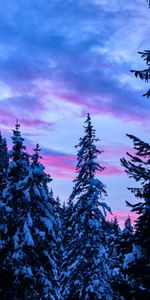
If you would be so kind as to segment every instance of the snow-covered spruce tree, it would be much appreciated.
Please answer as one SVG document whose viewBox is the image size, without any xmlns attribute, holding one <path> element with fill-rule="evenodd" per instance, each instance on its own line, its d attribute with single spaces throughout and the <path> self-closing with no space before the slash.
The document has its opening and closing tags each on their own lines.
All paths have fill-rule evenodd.
<svg viewBox="0 0 150 300">
<path fill-rule="evenodd" d="M 3 190 L 6 186 L 7 178 L 7 172 L 9 161 L 7 149 L 7 144 L 5 138 L 3 140 L 2 134 L 1 136 L 1 131 L 0 134 L 0 198 L 1 198 Z"/>
<path fill-rule="evenodd" d="M 88 300 L 93 299 L 97 300 L 102 299 L 104 300 L 113 299 L 112 292 L 109 281 L 109 271 L 106 259 L 106 252 L 102 242 L 103 235 L 102 222 L 105 218 L 106 210 L 110 211 L 110 209 L 103 200 L 103 198 L 106 194 L 105 186 L 103 184 L 99 179 L 95 178 L 95 173 L 98 171 L 102 171 L 103 169 L 96 160 L 97 155 L 101 153 L 96 147 L 95 144 L 98 140 L 95 136 L 95 131 L 91 123 L 90 115 L 88 114 L 84 127 L 85 133 L 84 137 L 80 139 L 78 147 L 79 149 L 77 156 L 78 162 L 76 167 L 77 175 L 76 179 L 74 181 L 75 185 L 69 200 L 74 202 L 73 207 L 73 212 L 68 221 L 69 225 L 70 239 L 66 246 L 66 257 L 67 267 L 63 270 L 62 291 L 63 298 L 67 300 L 79 300 L 77 299 Z"/>
<path fill-rule="evenodd" d="M 109 255 L 110 259 L 110 263 L 111 269 L 117 268 L 120 267 L 120 240 L 121 230 L 118 222 L 117 217 L 115 217 L 113 218 L 115 219 L 108 223 L 110 224 L 108 230 L 107 229 L 106 241 L 107 251 Z"/>
<path fill-rule="evenodd" d="M 106 250 L 107 248 L 109 266 L 111 271 L 112 276 L 111 281 L 111 285 L 113 289 L 114 293 L 113 299 L 119 299 L 117 300 L 124 299 L 123 297 L 122 299 L 124 292 L 124 276 L 122 272 L 122 265 L 121 246 L 121 232 L 122 232 L 118 222 L 117 217 L 114 217 L 114 218 L 111 222 L 109 221 L 106 222 L 106 233 L 107 231 L 106 238 Z"/>
<path fill-rule="evenodd" d="M 150 145 L 144 142 L 138 138 L 132 135 L 126 135 L 134 142 L 134 148 L 135 152 L 134 156 L 128 153 L 129 160 L 124 158 L 120 160 L 125 169 L 129 177 L 133 178 L 142 185 L 138 188 L 129 188 L 134 195 L 139 199 L 139 202 L 133 205 L 128 202 L 127 203 L 138 215 L 135 225 L 134 243 L 133 248 L 132 255 L 127 254 L 124 263 L 124 267 L 128 275 L 128 279 L 131 290 L 133 294 L 133 299 L 150 299 L 150 259 L 149 255 L 150 251 Z"/>
<path fill-rule="evenodd" d="M 130 253 L 132 252 L 133 242 L 133 233 L 134 235 L 133 227 L 131 223 L 131 219 L 129 216 L 125 221 L 124 227 L 121 233 L 120 243 L 121 249 L 121 254 L 123 258 L 125 254 Z"/>
<path fill-rule="evenodd" d="M 119 264 L 115 266 L 118 268 L 114 268 L 113 271 L 113 287 L 116 292 L 121 296 L 121 294 L 124 298 L 125 299 L 130 300 L 132 296 L 129 293 L 129 288 L 126 272 L 123 267 L 126 254 L 130 253 L 132 252 L 133 240 L 133 227 L 131 224 L 131 220 L 129 216 L 125 221 L 124 229 L 121 231 L 121 229 L 118 238 L 118 243 L 115 243 L 119 246 L 118 258 L 116 255 L 115 263 L 117 263 Z M 116 248 L 115 244 L 114 247 L 115 248 Z M 114 263 L 114 258 L 113 261 Z"/>
<path fill-rule="evenodd" d="M 19 181 L 24 179 L 27 174 L 28 170 L 28 156 L 26 152 L 24 152 L 25 148 L 23 144 L 24 139 L 21 136 L 19 129 L 20 126 L 17 121 L 15 130 L 13 130 L 13 135 L 12 137 L 13 145 L 11 153 L 11 160 L 9 164 L 8 171 L 7 186 L 3 191 L 2 198 L 2 202 L 0 206 L 0 217 L 1 221 L 0 232 L 1 245 L 0 250 L 0 266 L 1 264 L 0 273 L 0 299 L 17 299 L 15 292 L 15 286 L 19 283 L 16 281 L 17 265 L 13 261 L 13 256 L 16 246 L 19 241 L 19 238 L 16 234 L 19 236 L 19 229 L 21 225 L 24 218 L 24 212 L 26 208 L 22 192 L 18 187 Z"/>
<path fill-rule="evenodd" d="M 70 230 L 71 230 L 71 223 L 72 225 L 71 219 L 73 212 L 73 203 L 72 199 L 69 199 L 69 200 L 66 205 L 64 202 L 62 209 L 62 228 L 63 236 L 62 234 L 63 240 L 64 253 L 65 255 L 65 250 L 68 246 L 68 242 L 69 243 L 71 239 L 72 233 Z M 64 264 L 67 265 L 67 262 L 65 258 L 64 260 Z"/>
<path fill-rule="evenodd" d="M 64 293 L 64 289 L 66 285 L 67 280 L 68 280 L 66 275 L 69 264 L 68 257 L 68 250 L 70 247 L 70 243 L 72 239 L 72 222 L 73 206 L 73 202 L 71 198 L 70 198 L 67 203 L 67 205 L 64 201 L 62 208 L 62 212 L 61 216 L 62 220 L 62 241 L 63 253 L 62 257 L 61 274 L 61 293 Z M 62 298 L 65 299 L 65 297 Z"/>
<path fill-rule="evenodd" d="M 56 260 L 58 272 L 58 278 L 60 284 L 61 276 L 61 272 L 63 256 L 63 245 L 62 228 L 62 217 L 61 212 L 62 214 L 62 209 L 59 197 L 57 196 L 55 200 L 52 189 L 51 190 L 50 194 L 51 198 L 51 202 L 53 203 L 54 211 L 55 221 L 54 226 L 54 230 L 56 237 Z"/>
<path fill-rule="evenodd" d="M 57 300 L 61 299 L 59 289 L 57 263 L 56 253 L 57 249 L 56 224 L 54 204 L 54 200 L 48 189 L 48 184 L 51 180 L 50 176 L 44 172 L 44 166 L 39 161 L 40 156 L 39 153 L 40 151 L 38 143 L 32 157 L 32 161 L 28 175 L 19 184 L 19 189 L 21 189 L 24 194 L 24 198 L 27 208 L 26 214 L 23 208 L 22 210 L 25 215 L 22 224 L 20 224 L 15 236 L 15 240 L 17 244 L 14 249 L 13 260 L 17 269 L 16 276 L 17 281 L 21 287 L 21 291 L 17 289 L 17 300 L 20 299 L 45 300 L 43 299 Z"/>
</svg>

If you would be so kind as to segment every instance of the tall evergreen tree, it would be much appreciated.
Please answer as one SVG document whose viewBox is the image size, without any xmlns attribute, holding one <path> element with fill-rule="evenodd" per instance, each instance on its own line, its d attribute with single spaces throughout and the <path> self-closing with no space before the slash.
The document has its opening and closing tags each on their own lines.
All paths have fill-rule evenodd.
<svg viewBox="0 0 150 300">
<path fill-rule="evenodd" d="M 56 255 L 57 247 L 55 228 L 56 224 L 53 199 L 48 191 L 48 184 L 51 180 L 50 176 L 44 173 L 44 166 L 39 163 L 39 145 L 34 149 L 35 153 L 32 157 L 32 163 L 29 167 L 28 154 L 24 152 L 25 148 L 19 130 L 19 125 L 17 122 L 12 139 L 14 144 L 12 152 L 11 161 L 8 170 L 8 184 L 3 193 L 3 202 L 0 206 L 0 211 L 2 223 L 0 227 L 1 240 L 2 240 L 0 249 L 1 253 L 1 264 L 0 275 L 2 279 L 0 282 L 0 299 L 4 299 L 21 300 L 30 299 L 34 300 L 47 299 L 57 300 L 61 298 L 59 291 L 57 263 Z"/>
<path fill-rule="evenodd" d="M 14 264 L 12 262 L 13 252 L 16 246 L 17 242 L 16 235 L 22 223 L 23 215 L 25 204 L 23 200 L 23 196 L 22 192 L 18 187 L 18 183 L 27 175 L 28 169 L 28 154 L 24 151 L 25 147 L 23 144 L 24 139 L 21 136 L 19 129 L 20 126 L 17 120 L 15 131 L 13 129 L 13 137 L 12 135 L 13 147 L 11 153 L 11 160 L 9 164 L 8 171 L 8 180 L 6 188 L 3 190 L 2 201 L 0 208 L 1 224 L 0 228 L 1 242 L 1 264 L 0 275 L 2 280 L 0 282 L 0 299 L 16 299 L 14 291 L 16 283 L 15 278 Z"/>
<path fill-rule="evenodd" d="M 136 299 L 141 299 L 145 297 L 144 299 L 150 299 L 150 284 L 149 286 L 150 278 L 150 261 L 149 257 L 150 249 L 150 145 L 144 142 L 138 138 L 132 135 L 126 135 L 134 142 L 134 148 L 135 152 L 134 156 L 128 153 L 129 160 L 124 158 L 120 160 L 130 178 L 133 178 L 142 185 L 141 187 L 129 188 L 134 195 L 139 199 L 139 202 L 133 205 L 128 202 L 127 203 L 138 215 L 135 225 L 134 243 L 133 254 L 133 258 L 126 269 L 128 269 L 130 283 L 135 295 Z"/>
<path fill-rule="evenodd" d="M 74 181 L 75 185 L 70 197 L 71 205 L 73 199 L 73 212 L 68 221 L 69 223 L 70 240 L 66 246 L 67 255 L 66 260 L 68 264 L 63 273 L 63 295 L 64 299 L 73 300 L 83 299 L 88 300 L 93 299 L 112 299 L 112 293 L 109 282 L 108 267 L 106 261 L 106 252 L 102 240 L 104 233 L 102 227 L 102 222 L 105 218 L 106 211 L 110 209 L 104 201 L 103 198 L 106 194 L 105 187 L 101 181 L 95 177 L 96 171 L 102 171 L 103 167 L 96 161 L 97 155 L 101 153 L 96 147 L 95 144 L 98 140 L 95 135 L 95 131 L 91 123 L 90 115 L 88 114 L 84 127 L 85 133 L 84 137 L 80 139 L 78 147 L 79 149 L 77 156 L 78 161 L 76 166 L 77 176 Z"/>
<path fill-rule="evenodd" d="M 55 200 L 52 189 L 51 190 L 50 194 L 51 198 L 51 202 L 53 203 L 54 211 L 55 221 L 54 226 L 54 230 L 56 238 L 55 242 L 56 244 L 56 254 L 55 254 L 57 266 L 58 273 L 58 277 L 59 283 L 61 280 L 61 272 L 63 256 L 63 250 L 64 252 L 63 243 L 62 226 L 62 208 L 61 206 L 59 197 L 57 196 Z M 59 284 L 59 285 L 61 289 L 61 284 Z"/>
<path fill-rule="evenodd" d="M 7 144 L 5 138 L 3 140 L 2 134 L 1 136 L 1 131 L 0 134 L 0 198 L 2 195 L 3 190 L 6 186 L 7 178 L 7 172 L 9 161 L 7 148 Z"/>
<path fill-rule="evenodd" d="M 23 239 L 23 245 L 22 250 L 24 254 L 23 257 L 23 264 L 30 270 L 30 274 L 25 274 L 23 281 L 25 279 L 23 299 L 30 299 L 37 300 L 44 299 L 57 300 L 61 299 L 59 290 L 57 258 L 57 244 L 56 227 L 57 225 L 55 215 L 54 199 L 52 194 L 48 190 L 48 184 L 52 179 L 44 171 L 44 166 L 39 162 L 40 154 L 39 144 L 37 144 L 32 157 L 32 163 L 28 175 L 20 184 L 20 188 L 22 188 L 24 193 L 26 202 L 29 203 L 28 212 L 23 228 L 24 232 Z M 30 285 L 26 285 L 26 277 L 30 279 Z M 29 224 L 28 218 L 30 220 Z"/>
<path fill-rule="evenodd" d="M 121 230 L 118 221 L 117 217 L 114 217 L 114 221 L 113 219 L 110 223 L 109 221 L 109 227 L 108 229 L 106 239 L 107 237 L 107 246 L 110 259 L 111 258 L 110 262 L 111 268 L 112 269 L 119 267 L 120 267 L 120 240 Z"/>
<path fill-rule="evenodd" d="M 124 227 L 121 234 L 121 242 L 120 240 L 121 248 L 121 255 L 123 256 L 128 253 L 131 253 L 132 252 L 133 240 L 133 233 L 134 235 L 133 227 L 131 223 L 131 219 L 129 216 L 125 221 Z"/>
<path fill-rule="evenodd" d="M 111 285 L 113 289 L 114 292 L 113 299 L 117 299 L 120 300 L 125 298 L 122 298 L 124 293 L 123 290 L 124 286 L 122 289 L 123 281 L 122 265 L 121 252 L 121 240 L 120 242 L 121 236 L 121 229 L 118 222 L 117 217 L 114 217 L 114 218 L 111 222 L 109 221 L 106 222 L 107 227 L 106 228 L 106 233 L 107 231 L 106 238 L 106 250 L 107 248 L 109 266 L 111 271 L 112 276 L 111 281 Z"/>
<path fill-rule="evenodd" d="M 61 293 L 63 294 L 66 283 L 67 277 L 66 277 L 68 265 L 68 250 L 70 247 L 70 243 L 72 239 L 72 222 L 73 206 L 73 202 L 71 198 L 70 198 L 66 205 L 65 201 L 63 204 L 62 211 L 62 243 L 63 249 L 62 262 L 61 269 L 62 267 L 61 278 Z M 65 299 L 65 295 L 63 298 Z"/>
</svg>

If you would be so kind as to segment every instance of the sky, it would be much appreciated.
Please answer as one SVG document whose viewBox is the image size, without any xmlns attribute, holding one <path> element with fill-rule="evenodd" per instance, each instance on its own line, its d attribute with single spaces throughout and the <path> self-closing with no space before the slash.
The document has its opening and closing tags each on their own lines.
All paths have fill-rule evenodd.
<svg viewBox="0 0 150 300">
<path fill-rule="evenodd" d="M 98 176 L 106 186 L 108 195 L 106 201 L 110 206 L 114 214 L 118 216 L 119 222 L 123 222 L 129 214 L 134 220 L 134 215 L 130 213 L 125 201 L 136 201 L 126 188 L 135 185 L 134 181 L 128 178 L 120 164 L 120 158 L 126 156 L 126 152 L 132 152 L 132 143 L 126 135 L 126 133 L 132 134 L 149 143 L 149 129 L 150 101 L 141 96 L 148 90 L 147 84 L 135 78 L 130 69 L 145 69 L 145 63 L 137 52 L 149 49 L 150 11 L 145 0 L 111 0 L 19 0 L 0 0 L 0 128 L 2 135 L 6 137 L 9 147 L 11 147 L 11 138 L 16 119 L 21 123 L 21 133 L 29 152 L 34 148 L 36 143 L 40 144 L 43 163 L 53 179 L 52 186 L 55 195 L 59 195 L 62 202 L 68 199 L 73 187 L 72 181 L 75 177 L 76 153 L 75 145 L 83 134 L 83 125 L 88 112 L 91 116 L 93 125 L 100 140 L 96 147 L 104 151 L 99 158 L 100 163 L 106 169 Z"/>
</svg>

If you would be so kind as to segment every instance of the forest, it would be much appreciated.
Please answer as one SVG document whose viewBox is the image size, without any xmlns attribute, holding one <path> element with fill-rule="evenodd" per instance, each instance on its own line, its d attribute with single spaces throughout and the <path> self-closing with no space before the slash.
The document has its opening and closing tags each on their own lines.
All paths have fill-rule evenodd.
<svg viewBox="0 0 150 300">
<path fill-rule="evenodd" d="M 0 299 L 20 300 L 25 299 L 48 299 L 57 300 L 62 299 L 71 300 L 86 299 L 84 300 L 97 299 L 109 300 L 116 299 L 150 299 L 150 290 L 149 286 L 150 278 L 149 267 L 150 239 L 149 235 L 150 229 L 150 145 L 131 135 L 127 136 L 133 141 L 134 155 L 128 152 L 128 159 L 122 158 L 121 163 L 128 175 L 139 182 L 140 187 L 130 188 L 132 193 L 137 197 L 137 204 L 127 203 L 131 210 L 137 213 L 137 218 L 134 227 L 129 216 L 125 222 L 124 228 L 120 228 L 117 218 L 112 216 L 112 221 L 108 221 L 106 216 L 112 213 L 104 198 L 107 193 L 105 185 L 101 181 L 98 174 L 102 172 L 104 168 L 98 163 L 97 156 L 101 154 L 96 145 L 98 141 L 95 130 L 93 127 L 90 114 L 88 114 L 84 124 L 84 136 L 79 141 L 77 155 L 76 176 L 73 189 L 68 201 L 62 205 L 58 196 L 55 200 L 51 186 L 51 176 L 45 173 L 45 166 L 41 163 L 40 148 L 39 144 L 36 145 L 32 155 L 28 155 L 20 129 L 20 125 L 17 120 L 12 137 L 12 149 L 8 151 L 6 139 L 0 134 L 0 262 Z"/>
<path fill-rule="evenodd" d="M 75 146 L 77 150 L 76 167 L 74 171 L 73 189 L 69 197 L 64 203 L 60 200 L 61 191 L 55 191 L 56 197 L 51 186 L 52 177 L 46 171 L 42 157 L 42 150 L 37 142 L 31 155 L 26 150 L 26 142 L 21 131 L 20 124 L 17 120 L 11 136 L 12 146 L 8 146 L 6 138 L 0 129 L 0 300 L 130 300 L 150 300 L 150 294 L 150 154 L 150 143 L 132 134 L 126 134 L 133 146 L 132 153 L 124 153 L 124 157 L 120 157 L 120 163 L 129 178 L 136 184 L 131 187 L 127 187 L 136 199 L 136 203 L 131 203 L 127 199 L 126 204 L 131 211 L 136 213 L 137 217 L 134 224 L 129 216 L 126 220 L 122 228 L 106 200 L 107 190 L 105 183 L 100 180 L 104 170 L 103 164 L 99 159 L 102 152 L 97 146 L 99 139 L 96 134 L 96 130 L 93 126 L 91 113 L 88 113 L 83 125 L 84 133 L 79 139 L 79 143 Z M 148 83 L 150 79 L 150 50 L 144 50 L 139 53 L 146 63 L 147 67 L 142 70 L 131 70 L 133 74 Z M 144 94 L 145 98 L 140 101 L 150 101 L 150 88 Z M 150 1 L 146 1 L 150 8 Z M 64 45 L 61 40 L 60 45 Z"/>
</svg>

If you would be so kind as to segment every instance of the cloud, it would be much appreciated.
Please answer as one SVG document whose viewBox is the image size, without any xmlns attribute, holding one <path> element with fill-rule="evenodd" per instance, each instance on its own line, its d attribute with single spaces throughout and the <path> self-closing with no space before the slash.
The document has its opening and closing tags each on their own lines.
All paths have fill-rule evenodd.
<svg viewBox="0 0 150 300">
<path fill-rule="evenodd" d="M 146 45 L 148 28 L 145 22 L 145 18 L 148 14 L 146 8 L 142 13 L 139 7 L 141 5 L 140 1 L 136 1 L 138 5 L 132 5 L 129 0 L 124 4 L 114 0 L 109 5 L 107 1 L 90 0 L 85 2 L 81 1 L 53 1 L 35 1 L 34 4 L 23 0 L 19 4 L 15 0 L 12 7 L 11 1 L 7 1 L 5 8 L 1 13 L 1 32 L 0 36 L 1 46 L 0 57 L 1 55 L 0 66 L 1 70 L 0 77 L 1 82 L 5 83 L 11 90 L 13 94 L 18 92 L 22 98 L 24 92 L 30 97 L 38 96 L 45 98 L 49 101 L 45 84 L 45 80 L 49 81 L 51 94 L 60 98 L 60 106 L 63 101 L 67 101 L 75 104 L 85 110 L 89 109 L 92 113 L 99 114 L 109 114 L 113 115 L 117 118 L 139 121 L 148 120 L 148 113 L 149 105 L 146 101 L 141 103 L 140 92 L 130 85 L 130 78 L 126 78 L 125 82 L 120 79 L 126 74 L 128 74 L 134 60 L 134 55 L 141 44 Z M 24 101 L 27 106 L 32 108 L 31 101 L 30 103 L 25 96 Z M 141 83 L 141 90 L 143 86 Z"/>
<path fill-rule="evenodd" d="M 140 96 L 147 90 L 147 85 L 130 74 L 129 69 L 145 68 L 145 62 L 135 52 L 148 48 L 149 24 L 149 11 L 145 2 L 138 0 L 133 1 L 105 0 L 64 0 L 39 0 L 32 1 L 20 0 L 3 1 L 3 7 L 0 12 L 0 125 L 4 132 L 8 133 L 9 127 L 14 125 L 17 117 L 23 126 L 23 130 L 29 148 L 38 141 L 43 148 L 43 162 L 53 177 L 64 180 L 75 178 L 75 156 L 71 154 L 72 150 L 73 139 L 80 135 L 79 131 L 81 122 L 89 111 L 93 118 L 97 119 L 96 128 L 103 137 L 107 139 L 106 155 L 104 151 L 105 179 L 114 177 L 123 181 L 123 176 L 118 159 L 124 155 L 123 150 L 127 143 L 120 131 L 124 134 L 126 126 L 129 132 L 146 136 L 146 131 L 149 126 L 149 120 L 150 102 Z M 123 140 L 122 149 L 115 150 L 119 143 L 118 139 Z M 113 138 L 115 146 L 108 147 Z M 120 198 L 126 197 L 120 193 Z M 69 188 L 64 186 L 65 191 Z"/>
<path fill-rule="evenodd" d="M 104 163 L 104 166 L 105 168 L 102 174 L 103 175 L 119 175 L 119 176 L 124 174 L 123 169 L 121 167 L 108 164 Z"/>
<path fill-rule="evenodd" d="M 0 100 L 0 124 L 5 125 L 15 124 L 17 118 L 18 120 L 19 118 L 19 122 L 23 125 L 27 127 L 33 127 L 38 126 L 40 129 L 40 127 L 47 128 L 47 129 L 53 126 L 54 124 L 53 122 L 49 122 L 42 119 L 42 113 L 46 110 L 44 102 L 40 99 L 28 96 L 29 95 L 24 95 L 20 96 L 12 97 L 1 99 Z"/>
<path fill-rule="evenodd" d="M 110 221 L 114 219 L 114 217 L 118 217 L 117 218 L 122 228 L 123 227 L 124 227 L 125 220 L 129 217 L 130 217 L 133 225 L 134 225 L 134 223 L 136 220 L 138 216 L 135 212 L 129 212 L 128 210 L 125 210 L 121 211 L 112 211 L 113 215 L 110 215 L 110 213 L 107 217 L 108 220 Z"/>
<path fill-rule="evenodd" d="M 58 151 L 52 150 L 43 149 L 42 151 L 43 163 L 52 176 L 53 177 L 72 178 L 72 179 L 76 177 L 76 162 L 77 164 L 76 156 L 63 153 Z M 103 176 L 107 175 L 111 176 L 112 175 L 120 175 L 124 174 L 124 173 L 122 168 L 115 165 L 110 165 L 112 164 L 106 162 L 102 164 L 105 168 L 103 172 L 101 173 L 98 172 L 96 176 Z"/>
</svg>

